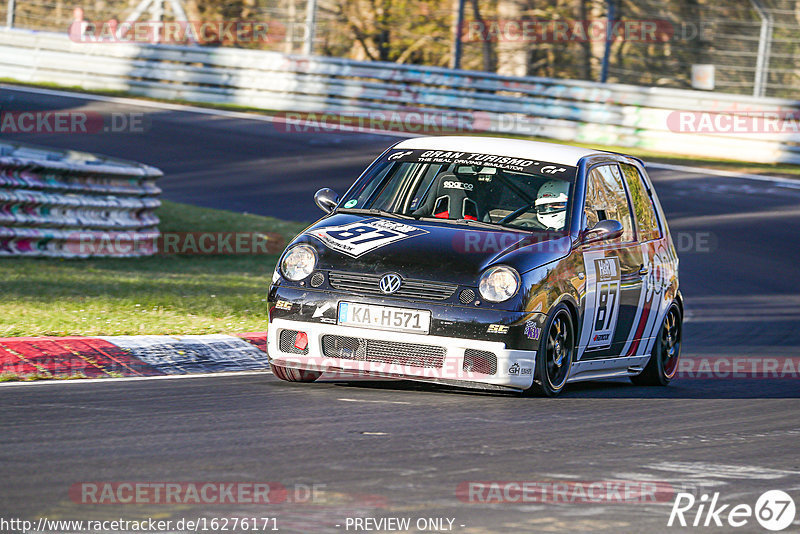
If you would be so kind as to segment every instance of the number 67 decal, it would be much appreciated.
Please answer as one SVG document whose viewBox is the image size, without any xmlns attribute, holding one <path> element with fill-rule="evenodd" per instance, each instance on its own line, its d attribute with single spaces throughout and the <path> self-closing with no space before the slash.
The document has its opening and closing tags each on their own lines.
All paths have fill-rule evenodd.
<svg viewBox="0 0 800 534">
<path fill-rule="evenodd" d="M 594 314 L 591 333 L 587 345 L 587 350 L 596 350 L 609 347 L 612 342 L 619 313 L 620 285 L 620 274 L 619 261 L 617 257 L 594 259 L 596 287 L 595 291 Z"/>
<path fill-rule="evenodd" d="M 361 225 L 348 230 L 334 231 L 328 231 L 328 237 L 329 236 L 338 241 L 346 241 L 353 245 L 358 245 L 385 238 L 391 238 L 397 235 L 393 232 L 386 230 L 377 230 L 371 226 Z M 371 236 L 362 239 L 354 240 L 353 239 L 365 234 L 372 234 Z"/>
<path fill-rule="evenodd" d="M 331 249 L 353 257 L 358 257 L 373 250 L 404 239 L 428 233 L 427 231 L 413 226 L 380 219 L 373 218 L 344 225 L 318 228 L 310 231 L 310 235 L 314 236 Z"/>
</svg>

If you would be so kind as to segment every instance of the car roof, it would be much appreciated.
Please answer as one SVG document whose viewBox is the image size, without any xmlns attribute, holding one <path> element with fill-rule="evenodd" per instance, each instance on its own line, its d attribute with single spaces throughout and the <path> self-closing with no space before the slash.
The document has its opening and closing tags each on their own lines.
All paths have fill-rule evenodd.
<svg viewBox="0 0 800 534">
<path fill-rule="evenodd" d="M 576 147 L 567 145 L 525 140 L 493 137 L 473 136 L 431 136 L 413 138 L 403 141 L 395 145 L 394 149 L 418 149 L 452 151 L 461 151 L 543 161 L 566 165 L 576 166 L 581 158 L 592 155 L 608 155 L 612 153 L 599 150 Z"/>
</svg>

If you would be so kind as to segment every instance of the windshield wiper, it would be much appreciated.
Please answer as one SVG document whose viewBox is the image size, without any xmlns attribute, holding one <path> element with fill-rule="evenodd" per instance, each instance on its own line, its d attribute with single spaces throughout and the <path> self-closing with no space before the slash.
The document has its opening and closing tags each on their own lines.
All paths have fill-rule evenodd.
<svg viewBox="0 0 800 534">
<path fill-rule="evenodd" d="M 411 216 L 374 208 L 340 208 L 336 210 L 338 212 L 360 214 L 376 215 L 400 218 L 401 219 L 408 219 L 412 220 L 416 218 Z"/>
<path fill-rule="evenodd" d="M 512 227 L 508 227 L 489 222 L 467 219 L 452 219 L 433 217 L 419 217 L 419 220 L 434 222 L 448 222 L 454 224 L 461 224 L 465 225 L 491 229 L 506 228 L 514 228 Z"/>
<path fill-rule="evenodd" d="M 466 219 L 448 219 L 432 217 L 420 217 L 420 220 L 436 222 L 448 222 L 456 224 L 461 224 L 497 230 L 505 229 L 517 232 L 528 233 L 532 233 L 546 231 L 542 228 L 528 227 L 523 227 L 511 224 L 502 223 L 501 221 L 493 222 L 489 222 Z"/>
</svg>

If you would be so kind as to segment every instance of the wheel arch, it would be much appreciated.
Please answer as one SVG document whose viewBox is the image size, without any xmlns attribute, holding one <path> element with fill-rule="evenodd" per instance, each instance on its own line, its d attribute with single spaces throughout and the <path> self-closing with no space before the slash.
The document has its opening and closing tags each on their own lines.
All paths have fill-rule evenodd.
<svg viewBox="0 0 800 534">
<path fill-rule="evenodd" d="M 682 320 L 685 316 L 684 301 L 681 293 L 680 290 L 677 290 L 673 302 L 677 303 L 678 306 L 681 314 Z"/>
<path fill-rule="evenodd" d="M 571 319 L 573 323 L 575 350 L 579 343 L 581 326 L 579 323 L 579 307 L 577 302 L 573 296 L 569 294 L 564 294 L 556 300 L 548 311 L 548 316 L 556 306 L 563 303 L 569 311 Z"/>
</svg>

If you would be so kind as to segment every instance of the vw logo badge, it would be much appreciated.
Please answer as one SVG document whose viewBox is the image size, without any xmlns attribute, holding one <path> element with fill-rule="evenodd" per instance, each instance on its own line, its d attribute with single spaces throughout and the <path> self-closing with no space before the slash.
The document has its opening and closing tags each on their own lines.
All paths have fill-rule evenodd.
<svg viewBox="0 0 800 534">
<path fill-rule="evenodd" d="M 379 287 L 382 293 L 387 294 L 392 294 L 396 292 L 401 288 L 402 280 L 400 276 L 396 274 L 387 274 L 381 278 L 379 283 Z"/>
</svg>

